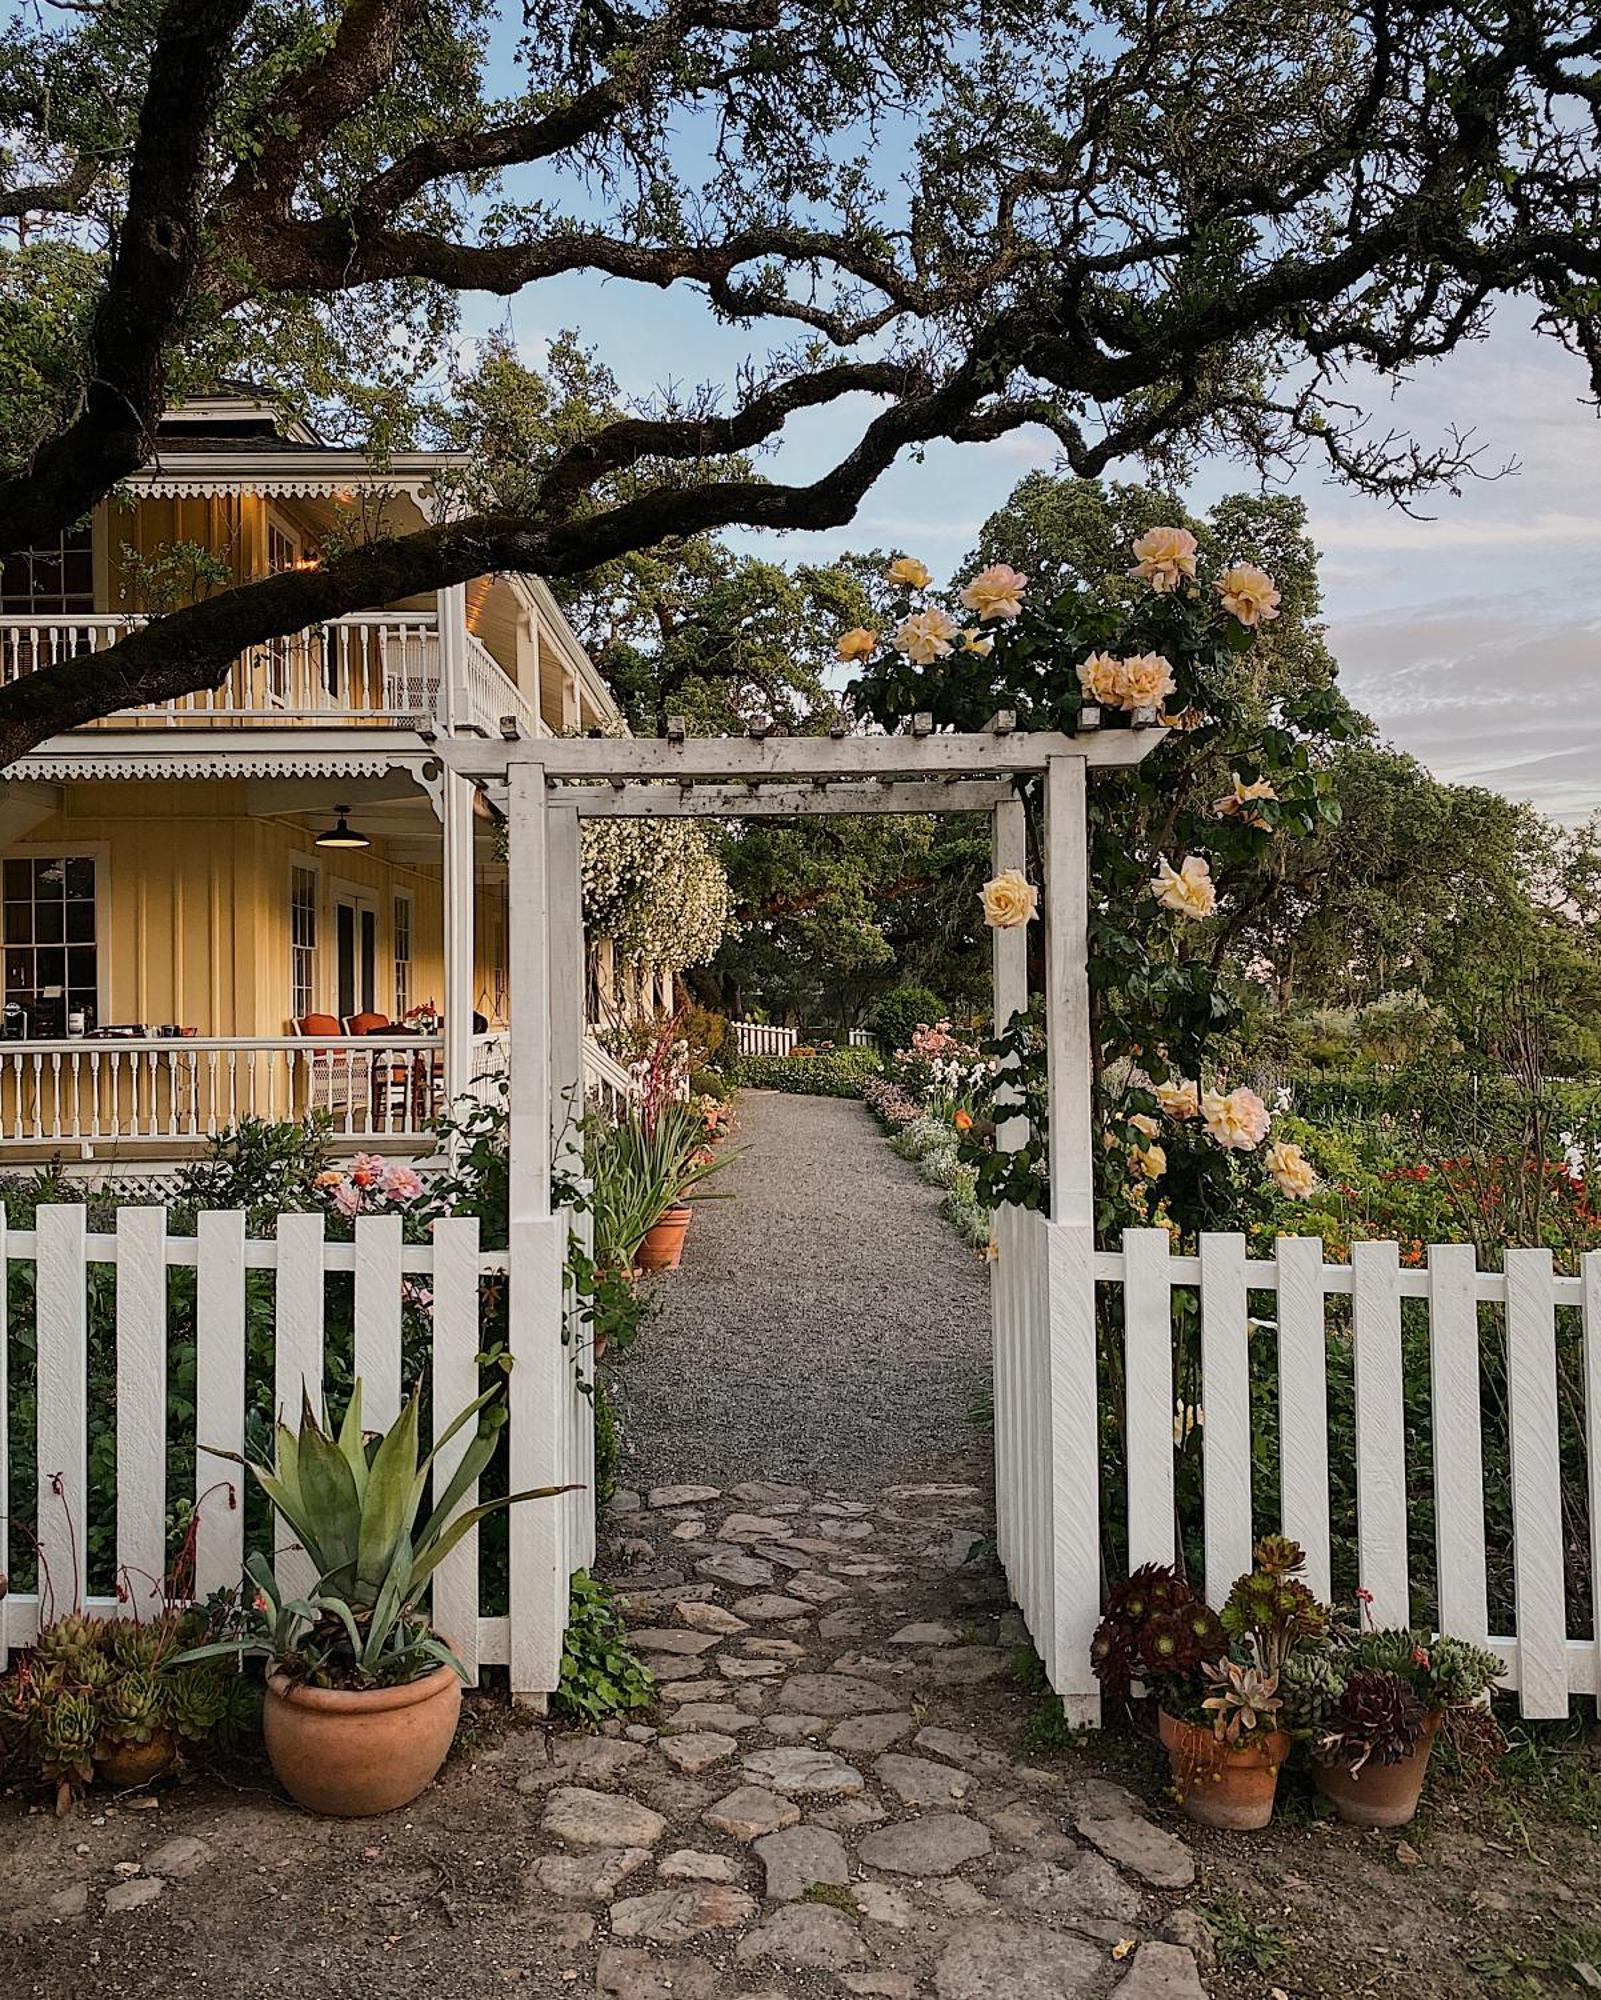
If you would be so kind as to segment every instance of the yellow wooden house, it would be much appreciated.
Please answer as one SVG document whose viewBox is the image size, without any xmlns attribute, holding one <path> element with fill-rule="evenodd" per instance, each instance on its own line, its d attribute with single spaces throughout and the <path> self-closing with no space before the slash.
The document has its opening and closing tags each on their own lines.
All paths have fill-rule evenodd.
<svg viewBox="0 0 1601 2000">
<path fill-rule="evenodd" d="M 614 702 L 548 590 L 534 578 L 502 574 L 342 619 L 250 650 L 214 691 L 118 714 L 43 744 L 0 778 L 0 889 L 3 893 L 3 1037 L 0 1041 L 0 1165 L 51 1158 L 137 1167 L 182 1156 L 243 1117 L 328 1112 L 341 1144 L 419 1149 L 441 1107 L 502 1059 L 507 1009 L 505 875 L 491 813 L 472 785 L 444 771 L 433 748 L 445 733 L 550 735 L 621 726 Z M 246 393 L 228 393 L 187 404 L 162 421 L 151 462 L 57 545 L 7 555 L 0 570 L 0 675 L 9 680 L 55 660 L 86 656 L 225 572 L 241 582 L 307 562 L 363 527 L 402 531 L 433 519 L 461 462 L 446 453 L 402 454 L 380 466 L 319 439 Z M 592 1048 L 602 1084 L 622 1086 Z"/>
</svg>

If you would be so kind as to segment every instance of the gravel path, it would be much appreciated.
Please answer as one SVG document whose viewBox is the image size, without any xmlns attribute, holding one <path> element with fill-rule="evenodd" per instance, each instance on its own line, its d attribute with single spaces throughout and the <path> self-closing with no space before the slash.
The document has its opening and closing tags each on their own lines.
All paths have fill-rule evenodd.
<svg viewBox="0 0 1601 2000">
<path fill-rule="evenodd" d="M 745 1091 L 739 1098 L 735 1145 L 744 1151 L 712 1184 L 734 1195 L 698 1207 L 681 1269 L 654 1281 L 659 1313 L 621 1369 L 628 1480 L 646 1485 L 705 1479 L 723 1484 L 760 1477 L 866 1493 L 935 1454 L 971 1450 L 968 1408 L 989 1364 L 989 1301 L 986 1268 L 940 1218 L 941 1195 L 883 1141 L 865 1108 L 853 1101 Z"/>
</svg>

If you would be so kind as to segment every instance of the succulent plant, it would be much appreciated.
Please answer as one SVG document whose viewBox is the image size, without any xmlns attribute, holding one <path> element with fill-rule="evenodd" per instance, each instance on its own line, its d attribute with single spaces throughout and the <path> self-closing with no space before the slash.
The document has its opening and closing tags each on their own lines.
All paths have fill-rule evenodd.
<svg viewBox="0 0 1601 2000">
<path fill-rule="evenodd" d="M 94 1697 L 64 1686 L 53 1691 L 52 1698 L 37 1702 L 30 1732 L 43 1777 L 66 1786 L 87 1783 L 93 1774 L 93 1749 L 99 1730 L 99 1709 Z"/>
<path fill-rule="evenodd" d="M 1365 1632 L 1352 1643 L 1352 1656 L 1359 1666 L 1396 1675 L 1410 1685 L 1427 1707 L 1454 1707 L 1476 1701 L 1505 1671 L 1505 1663 L 1489 1651 L 1448 1635 L 1435 1638 L 1423 1631 L 1392 1628 Z"/>
<path fill-rule="evenodd" d="M 174 1650 L 174 1621 L 168 1617 L 148 1620 L 119 1620 L 109 1626 L 109 1650 L 113 1659 L 124 1669 L 153 1668 Z"/>
<path fill-rule="evenodd" d="M 167 1727 L 167 1690 L 157 1676 L 143 1669 L 120 1674 L 102 1693 L 99 1702 L 102 1735 L 110 1743 L 126 1747 L 146 1744 Z"/>
<path fill-rule="evenodd" d="M 1291 1653 L 1285 1662 L 1279 1678 L 1283 1725 L 1297 1732 L 1320 1733 L 1330 1726 L 1345 1685 L 1348 1672 L 1337 1653 L 1328 1649 L 1309 1648 Z"/>
<path fill-rule="evenodd" d="M 1255 1551 L 1256 1567 L 1236 1580 L 1221 1613 L 1222 1624 L 1231 1641 L 1250 1641 L 1263 1671 L 1278 1675 L 1294 1651 L 1324 1636 L 1328 1628 L 1328 1612 L 1296 1573 L 1304 1566 L 1304 1554 L 1298 1545 L 1279 1535 L 1262 1539 Z"/>
<path fill-rule="evenodd" d="M 41 1662 L 72 1668 L 87 1656 L 97 1651 L 105 1636 L 105 1622 L 79 1613 L 69 1613 L 55 1620 L 41 1631 L 34 1648 L 35 1658 Z"/>
<path fill-rule="evenodd" d="M 172 1726 L 183 1741 L 193 1743 L 205 1741 L 220 1729 L 229 1716 L 229 1683 L 242 1678 L 236 1674 L 199 1666 L 179 1669 L 168 1676 L 168 1707 Z"/>
<path fill-rule="evenodd" d="M 1391 1765 L 1416 1751 L 1424 1735 L 1427 1711 L 1410 1685 L 1398 1673 L 1360 1666 L 1351 1673 L 1333 1715 L 1331 1726 L 1318 1743 L 1318 1753 L 1325 1761 L 1343 1763 L 1355 1773 L 1371 1762 Z"/>
<path fill-rule="evenodd" d="M 1231 1744 L 1259 1728 L 1275 1728 L 1281 1704 L 1276 1674 L 1265 1673 L 1259 1666 L 1226 1658 L 1204 1664 L 1202 1671 L 1208 1691 L 1202 1703 L 1218 1739 Z"/>
</svg>

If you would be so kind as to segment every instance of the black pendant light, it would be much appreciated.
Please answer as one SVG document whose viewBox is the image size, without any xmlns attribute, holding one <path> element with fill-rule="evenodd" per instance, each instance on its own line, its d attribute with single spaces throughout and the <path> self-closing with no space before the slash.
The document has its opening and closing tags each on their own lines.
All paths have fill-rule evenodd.
<svg viewBox="0 0 1601 2000">
<path fill-rule="evenodd" d="M 321 848 L 344 850 L 358 850 L 368 848 L 371 844 L 368 836 L 351 828 L 348 822 L 348 805 L 336 805 L 337 822 L 334 827 L 325 830 L 315 836 L 315 844 Z"/>
</svg>

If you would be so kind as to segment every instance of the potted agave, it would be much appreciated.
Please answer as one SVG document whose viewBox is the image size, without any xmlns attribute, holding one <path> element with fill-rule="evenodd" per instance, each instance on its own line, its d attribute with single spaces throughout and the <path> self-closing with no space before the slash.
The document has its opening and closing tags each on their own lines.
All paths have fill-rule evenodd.
<svg viewBox="0 0 1601 2000">
<path fill-rule="evenodd" d="M 1393 1828 L 1409 1823 L 1416 1814 L 1434 1742 L 1447 1719 L 1476 1710 L 1485 1692 L 1506 1669 L 1503 1662 L 1485 1650 L 1455 1638 L 1407 1630 L 1369 1630 L 1293 1661 L 1284 1689 L 1287 1719 L 1311 1743 L 1313 1779 L 1344 1822 L 1363 1827 Z"/>
<path fill-rule="evenodd" d="M 1293 1745 L 1280 1720 L 1280 1680 L 1290 1657 L 1325 1633 L 1328 1616 L 1298 1575 L 1305 1562 L 1299 1546 L 1281 1537 L 1268 1537 L 1255 1549 L 1256 1567 L 1235 1582 L 1219 1614 L 1168 1566 L 1146 1565 L 1113 1592 L 1092 1644 L 1092 1664 L 1108 1694 L 1126 1701 L 1138 1682 L 1156 1702 L 1176 1794 L 1189 1817 L 1202 1824 L 1238 1830 L 1257 1830 L 1271 1819 L 1279 1772 Z"/>
<path fill-rule="evenodd" d="M 288 1590 L 265 1557 L 254 1553 L 245 1566 L 254 1593 L 237 1634 L 179 1656 L 185 1662 L 235 1652 L 267 1660 L 262 1732 L 275 1775 L 300 1805 L 329 1816 L 361 1817 L 393 1810 L 412 1800 L 437 1774 L 455 1735 L 465 1674 L 446 1637 L 433 1631 L 419 1606 L 433 1571 L 472 1526 L 497 1509 L 571 1490 L 557 1486 L 504 1495 L 461 1511 L 461 1500 L 488 1464 L 506 1415 L 503 1382 L 466 1407 L 420 1456 L 420 1391 L 414 1393 L 387 1432 L 367 1436 L 361 1429 L 362 1384 L 358 1378 L 337 1434 L 305 1403 L 297 1433 L 280 1421 L 270 1462 L 221 1453 L 246 1466 L 305 1549 L 316 1579 L 304 1594 Z M 474 1417 L 478 1429 L 422 1525 L 417 1520 L 430 1468 L 441 1449 Z"/>
</svg>

